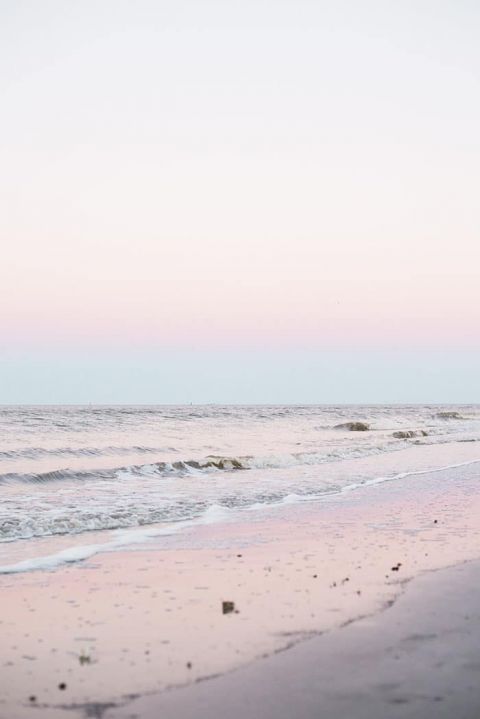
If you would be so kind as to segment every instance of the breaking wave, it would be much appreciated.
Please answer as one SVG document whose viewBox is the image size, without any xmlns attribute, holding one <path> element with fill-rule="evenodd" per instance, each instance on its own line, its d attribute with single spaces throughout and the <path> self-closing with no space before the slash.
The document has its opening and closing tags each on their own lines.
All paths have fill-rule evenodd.
<svg viewBox="0 0 480 719">
<path fill-rule="evenodd" d="M 329 452 L 303 452 L 280 455 L 255 456 L 251 455 L 237 456 L 208 456 L 202 459 L 194 459 L 123 466 L 110 469 L 86 470 L 77 470 L 66 468 L 37 473 L 20 473 L 12 472 L 0 474 L 0 484 L 9 484 L 22 483 L 39 484 L 64 480 L 79 481 L 110 479 L 122 479 L 125 475 L 149 477 L 167 477 L 214 473 L 218 471 L 231 472 L 254 469 L 278 469 L 306 465 L 314 465 L 356 458 L 372 456 L 404 447 L 404 444 L 394 441 L 383 445 L 355 446 Z"/>
</svg>

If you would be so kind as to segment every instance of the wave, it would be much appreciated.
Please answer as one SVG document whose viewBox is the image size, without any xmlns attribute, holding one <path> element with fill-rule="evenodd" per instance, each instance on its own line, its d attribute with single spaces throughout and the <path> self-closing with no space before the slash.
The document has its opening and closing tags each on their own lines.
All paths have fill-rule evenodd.
<svg viewBox="0 0 480 719">
<path fill-rule="evenodd" d="M 18 483 L 41 484 L 48 482 L 65 480 L 78 481 L 109 479 L 122 479 L 125 475 L 136 476 L 176 476 L 181 477 L 189 474 L 202 473 L 217 470 L 229 471 L 249 468 L 243 462 L 242 458 L 212 457 L 204 460 L 191 460 L 168 462 L 159 462 L 140 465 L 130 465 L 109 469 L 87 470 L 77 470 L 66 468 L 36 473 L 17 473 L 13 472 L 0 474 L 0 484 L 14 484 Z"/>
<path fill-rule="evenodd" d="M 92 505 L 78 506 L 73 512 L 67 507 L 60 508 L 54 513 L 40 511 L 25 513 L 10 513 L 0 524 L 0 544 L 42 537 L 76 535 L 94 531 L 131 529 L 150 525 L 167 524 L 172 527 L 191 521 L 217 522 L 233 510 L 249 509 L 253 506 L 270 506 L 282 501 L 288 490 L 266 491 L 258 490 L 252 494 L 238 493 L 191 498 L 173 497 L 167 500 L 163 499 L 140 496 L 120 505 L 113 505 L 107 501 L 100 505 Z M 320 492 L 318 487 L 315 492 Z"/>
<path fill-rule="evenodd" d="M 15 472 L 0 474 L 0 485 L 20 483 L 39 484 L 61 480 L 80 481 L 107 479 L 121 479 L 126 476 L 163 477 L 210 474 L 218 471 L 231 472 L 256 469 L 278 469 L 306 465 L 312 465 L 370 456 L 400 449 L 405 446 L 404 442 L 387 442 L 382 445 L 354 446 L 323 452 L 305 452 L 261 456 L 248 455 L 232 456 L 210 455 L 202 459 L 193 459 L 122 466 L 109 469 L 76 470 L 68 468 L 61 468 L 44 472 L 19 473 Z"/>
<path fill-rule="evenodd" d="M 54 569 L 63 565 L 86 560 L 101 552 L 109 552 L 135 545 L 144 544 L 149 540 L 163 536 L 171 536 L 195 525 L 205 525 L 217 523 L 228 520 L 232 511 L 227 507 L 214 504 L 205 509 L 201 514 L 193 520 L 189 518 L 166 527 L 152 527 L 118 532 L 113 538 L 105 542 L 72 547 L 47 556 L 37 557 L 19 562 L 15 564 L 0 566 L 0 574 L 13 574 L 42 569 Z"/>
</svg>

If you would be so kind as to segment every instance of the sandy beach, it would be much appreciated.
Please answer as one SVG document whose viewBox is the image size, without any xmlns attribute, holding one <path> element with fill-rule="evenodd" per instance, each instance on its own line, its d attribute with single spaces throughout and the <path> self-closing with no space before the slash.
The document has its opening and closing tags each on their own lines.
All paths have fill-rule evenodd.
<svg viewBox="0 0 480 719">
<path fill-rule="evenodd" d="M 478 463 L 432 472 L 425 471 L 402 481 L 368 486 L 349 495 L 244 514 L 241 520 L 198 526 L 177 535 L 163 537 L 130 551 L 101 553 L 83 563 L 35 572 L 1 576 L 0 658 L 2 677 L 1 719 L 66 716 L 115 718 L 221 716 L 227 708 L 233 716 L 330 717 L 450 716 L 454 705 L 456 716 L 478 716 L 480 697 L 473 678 L 478 670 L 478 585 L 480 549 Z M 224 613 L 224 602 L 234 602 L 233 612 Z"/>
</svg>

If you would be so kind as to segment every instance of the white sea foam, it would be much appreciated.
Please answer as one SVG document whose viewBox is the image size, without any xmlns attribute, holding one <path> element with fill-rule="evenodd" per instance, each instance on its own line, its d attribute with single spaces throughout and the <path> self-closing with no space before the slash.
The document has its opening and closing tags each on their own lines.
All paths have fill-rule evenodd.
<svg viewBox="0 0 480 719">
<path fill-rule="evenodd" d="M 133 545 L 144 544 L 149 540 L 164 535 L 171 535 L 186 528 L 191 523 L 185 522 L 165 528 L 142 530 L 138 530 L 127 533 L 120 534 L 111 540 L 100 543 L 76 546 L 45 556 L 41 556 L 11 564 L 0 566 L 0 574 L 10 574 L 23 573 L 28 571 L 54 569 L 66 564 L 75 563 L 89 559 L 98 554 L 126 548 Z"/>
</svg>

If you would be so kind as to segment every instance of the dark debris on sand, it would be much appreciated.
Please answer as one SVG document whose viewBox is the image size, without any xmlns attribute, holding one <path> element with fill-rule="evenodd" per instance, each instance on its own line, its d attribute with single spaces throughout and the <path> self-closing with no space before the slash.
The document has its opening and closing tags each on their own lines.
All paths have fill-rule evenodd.
<svg viewBox="0 0 480 719">
<path fill-rule="evenodd" d="M 222 613 L 224 614 L 228 614 L 234 612 L 235 612 L 235 603 L 232 601 L 222 601 Z"/>
</svg>

